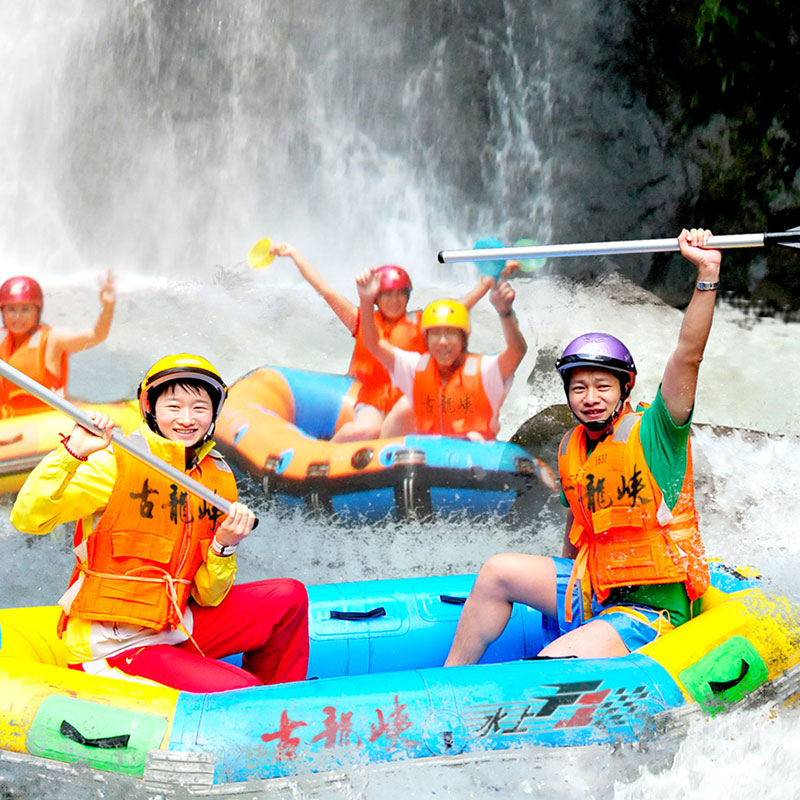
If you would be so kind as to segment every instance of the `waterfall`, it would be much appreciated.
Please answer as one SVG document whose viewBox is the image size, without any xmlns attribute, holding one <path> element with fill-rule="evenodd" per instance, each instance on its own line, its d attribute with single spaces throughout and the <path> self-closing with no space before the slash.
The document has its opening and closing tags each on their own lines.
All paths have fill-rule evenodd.
<svg viewBox="0 0 800 800">
<path fill-rule="evenodd" d="M 3 110 L 0 231 L 4 270 L 28 271 L 46 278 L 109 262 L 133 273 L 208 277 L 217 266 L 239 263 L 247 244 L 265 235 L 291 240 L 342 278 L 370 264 L 392 261 L 408 264 L 417 274 L 458 279 L 458 268 L 435 266 L 437 250 L 470 245 L 480 236 L 497 235 L 509 242 L 524 236 L 540 240 L 622 238 L 629 233 L 661 235 L 689 178 L 673 171 L 658 125 L 600 60 L 600 45 L 614 46 L 613 30 L 624 31 L 625 11 L 598 11 L 586 0 L 531 4 L 522 2 L 393 2 L 305 0 L 300 3 L 219 0 L 111 3 L 89 0 L 54 5 L 48 0 L 4 1 Z M 643 276 L 648 256 L 621 265 L 635 278 Z M 552 267 L 571 272 L 582 268 L 579 260 Z"/>
</svg>

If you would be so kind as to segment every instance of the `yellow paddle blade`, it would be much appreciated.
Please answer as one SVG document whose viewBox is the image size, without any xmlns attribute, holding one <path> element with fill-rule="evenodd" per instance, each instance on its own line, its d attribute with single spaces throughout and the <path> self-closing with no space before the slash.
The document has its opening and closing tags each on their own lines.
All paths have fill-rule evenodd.
<svg viewBox="0 0 800 800">
<path fill-rule="evenodd" d="M 267 238 L 263 238 L 251 247 L 246 259 L 249 266 L 256 269 L 264 268 L 270 265 L 274 259 L 274 255 L 269 252 L 272 245 L 271 239 Z"/>
</svg>

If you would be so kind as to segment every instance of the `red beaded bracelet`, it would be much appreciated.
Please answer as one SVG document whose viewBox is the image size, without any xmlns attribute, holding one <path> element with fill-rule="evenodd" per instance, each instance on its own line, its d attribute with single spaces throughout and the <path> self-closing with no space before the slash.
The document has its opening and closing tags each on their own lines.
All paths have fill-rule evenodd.
<svg viewBox="0 0 800 800">
<path fill-rule="evenodd" d="M 61 443 L 69 454 L 76 459 L 82 462 L 88 461 L 88 456 L 81 456 L 77 454 L 71 450 L 67 443 L 70 437 L 69 435 L 65 435 L 60 433 L 59 436 L 61 436 Z"/>
</svg>

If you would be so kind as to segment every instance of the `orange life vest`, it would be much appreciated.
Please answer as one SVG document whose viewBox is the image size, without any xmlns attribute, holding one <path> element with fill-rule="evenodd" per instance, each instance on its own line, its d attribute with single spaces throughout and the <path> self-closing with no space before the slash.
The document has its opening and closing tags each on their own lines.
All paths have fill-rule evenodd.
<svg viewBox="0 0 800 800">
<path fill-rule="evenodd" d="M 386 369 L 368 349 L 363 340 L 363 336 L 360 318 L 354 335 L 355 345 L 348 373 L 362 383 L 356 402 L 374 406 L 386 414 L 403 394 L 393 385 Z M 373 315 L 379 338 L 394 346 L 413 352 L 424 353 L 426 348 L 424 335 L 420 329 L 422 311 L 416 311 L 408 313 L 396 320 L 387 320 L 377 309 Z"/>
<path fill-rule="evenodd" d="M 68 377 L 68 358 L 65 352 L 62 356 L 59 374 L 55 375 L 47 370 L 45 363 L 45 354 L 48 337 L 51 329 L 48 325 L 39 325 L 34 331 L 20 346 L 15 349 L 11 334 L 7 333 L 0 343 L 0 358 L 45 387 L 62 395 L 65 391 Z M 49 406 L 21 389 L 7 379 L 0 379 L 0 404 L 3 418 L 49 410 Z"/>
<path fill-rule="evenodd" d="M 703 595 L 709 584 L 709 571 L 699 532 L 694 500 L 691 448 L 687 442 L 687 466 L 679 498 L 674 509 L 670 510 L 646 462 L 639 434 L 642 413 L 633 413 L 629 407 L 616 422 L 612 433 L 587 457 L 587 437 L 585 428 L 580 425 L 565 434 L 560 444 L 558 463 L 563 490 L 575 519 L 569 535 L 571 543 L 578 548 L 571 583 L 588 572 L 594 592 L 600 602 L 606 600 L 612 587 L 683 582 L 691 602 Z"/>
<path fill-rule="evenodd" d="M 496 438 L 499 425 L 483 386 L 481 375 L 481 355 L 467 353 L 465 359 L 443 385 L 437 362 L 427 352 L 418 362 L 413 385 L 413 402 L 416 432 L 420 433 L 462 437 L 473 431 L 488 440 Z"/>
<path fill-rule="evenodd" d="M 188 601 L 194 576 L 206 556 L 222 513 L 154 471 L 117 447 L 115 451 L 117 477 L 108 504 L 91 534 L 75 548 L 78 559 L 70 584 L 81 583 L 64 597 L 74 594 L 67 614 L 94 621 L 123 622 L 159 630 L 180 625 Z M 231 470 L 221 457 L 212 450 L 188 475 L 231 502 L 237 498 L 236 484 Z M 146 440 L 152 452 L 183 472 L 184 449 L 168 442 L 161 448 L 149 435 Z M 75 539 L 83 539 L 80 530 Z"/>
</svg>

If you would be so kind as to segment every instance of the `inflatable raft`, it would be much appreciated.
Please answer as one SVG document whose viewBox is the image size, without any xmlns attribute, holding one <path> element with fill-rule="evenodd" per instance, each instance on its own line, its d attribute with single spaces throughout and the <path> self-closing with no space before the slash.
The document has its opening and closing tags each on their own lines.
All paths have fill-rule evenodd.
<svg viewBox="0 0 800 800">
<path fill-rule="evenodd" d="M 534 659 L 549 637 L 547 623 L 531 608 L 515 606 L 506 632 L 489 648 L 481 665 L 445 669 L 441 667 L 474 576 L 453 576 L 309 586 L 311 655 L 308 681 L 209 694 L 198 694 L 94 676 L 66 669 L 60 641 L 55 637 L 56 607 L 0 610 L 0 749 L 66 762 L 83 762 L 97 769 L 152 779 L 169 764 L 196 771 L 194 782 L 208 786 L 330 770 L 352 763 L 382 762 L 531 746 L 573 746 L 641 740 L 653 736 L 661 713 L 692 708 L 716 714 L 781 676 L 799 660 L 797 608 L 782 600 L 768 597 L 746 573 L 714 564 L 711 586 L 695 619 L 626 657 L 603 659 Z"/>
<path fill-rule="evenodd" d="M 74 423 L 62 413 L 53 409 L 0 420 L 0 494 L 14 494 L 20 489 L 30 471 L 37 465 L 44 455 L 55 449 L 60 443 L 62 433 L 68 434 Z M 141 420 L 136 401 L 123 401 L 105 404 L 96 404 L 77 401 L 70 401 L 83 410 L 96 409 L 106 413 L 127 433 L 137 428 Z"/>
<path fill-rule="evenodd" d="M 214 433 L 216 444 L 233 466 L 255 478 L 275 507 L 289 510 L 298 508 L 348 519 L 376 520 L 384 518 L 415 519 L 454 513 L 505 517 L 515 513 L 525 516 L 556 490 L 552 469 L 517 445 L 502 441 L 478 442 L 439 436 L 409 435 L 397 438 L 363 442 L 331 442 L 331 437 L 345 423 L 351 420 L 359 384 L 350 377 L 278 367 L 263 367 L 248 374 L 233 384 Z"/>
</svg>

